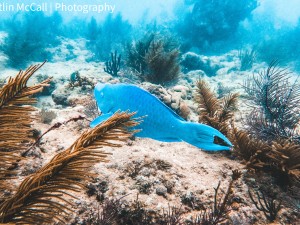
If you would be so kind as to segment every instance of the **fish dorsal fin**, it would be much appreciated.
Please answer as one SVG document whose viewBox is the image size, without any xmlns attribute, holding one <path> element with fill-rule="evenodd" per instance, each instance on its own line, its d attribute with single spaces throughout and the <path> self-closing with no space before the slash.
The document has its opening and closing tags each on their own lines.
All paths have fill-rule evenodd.
<svg viewBox="0 0 300 225">
<path fill-rule="evenodd" d="M 129 86 L 134 89 L 135 89 L 135 92 L 141 91 L 142 92 L 145 94 L 146 94 L 156 99 L 157 102 L 163 106 L 170 112 L 178 119 L 182 121 L 187 121 L 185 120 L 181 117 L 169 107 L 154 95 L 147 91 L 142 88 L 139 87 L 135 85 L 129 84 L 120 84 L 128 87 Z"/>
</svg>

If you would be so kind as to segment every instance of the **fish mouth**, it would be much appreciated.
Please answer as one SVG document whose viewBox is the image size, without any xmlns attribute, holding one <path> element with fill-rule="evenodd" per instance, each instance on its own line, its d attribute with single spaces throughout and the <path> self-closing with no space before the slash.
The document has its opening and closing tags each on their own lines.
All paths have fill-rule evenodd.
<svg viewBox="0 0 300 225">
<path fill-rule="evenodd" d="M 217 136 L 214 136 L 214 140 L 213 143 L 217 145 L 226 147 L 231 148 L 233 145 L 229 142 L 226 140 L 224 140 L 224 139 Z"/>
</svg>

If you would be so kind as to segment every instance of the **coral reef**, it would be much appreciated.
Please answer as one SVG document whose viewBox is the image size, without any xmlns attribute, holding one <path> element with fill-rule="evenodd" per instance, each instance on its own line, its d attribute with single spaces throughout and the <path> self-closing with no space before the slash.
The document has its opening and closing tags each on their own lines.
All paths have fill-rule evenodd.
<svg viewBox="0 0 300 225">
<path fill-rule="evenodd" d="M 51 220 L 46 214 L 27 213 L 26 221 L 30 224 L 36 217 L 48 223 L 69 224 L 115 224 L 218 224 L 222 223 L 235 224 L 239 222 L 245 224 L 260 224 L 276 216 L 275 222 L 291 223 L 297 220 L 297 204 L 299 197 L 293 195 L 291 189 L 296 190 L 299 179 L 299 146 L 296 127 L 292 138 L 280 138 L 275 137 L 271 140 L 263 140 L 254 132 L 250 132 L 238 112 L 248 115 L 247 110 L 251 113 L 252 107 L 246 108 L 236 100 L 241 99 L 246 103 L 252 102 L 244 93 L 242 87 L 238 88 L 240 95 L 230 93 L 241 78 L 232 85 L 230 79 L 236 79 L 232 73 L 247 74 L 238 70 L 238 51 L 219 58 L 209 58 L 215 65 L 219 60 L 222 68 L 217 71 L 218 76 L 210 77 L 199 71 L 184 74 L 175 86 L 163 86 L 146 82 L 138 84 L 158 97 L 178 113 L 188 120 L 197 121 L 214 126 L 228 136 L 234 145 L 232 153 L 207 154 L 183 143 L 163 143 L 140 138 L 127 140 L 120 151 L 108 146 L 97 150 L 106 152 L 111 163 L 105 164 L 98 164 L 90 170 L 93 175 L 88 180 L 75 178 L 86 191 L 78 193 L 62 189 L 53 189 L 51 194 L 38 188 L 34 191 L 22 190 L 30 193 L 30 199 L 24 198 L 33 208 L 37 204 L 42 207 L 49 207 L 39 201 L 56 202 L 49 209 Z M 55 65 L 55 69 L 48 74 L 54 74 L 53 85 L 45 95 L 37 95 L 40 99 L 49 98 L 48 94 L 52 92 L 53 99 L 59 95 L 64 96 L 60 100 L 69 107 L 59 106 L 57 101 L 48 105 L 39 103 L 40 111 L 35 110 L 30 125 L 32 130 L 30 142 L 21 141 L 19 145 L 24 150 L 15 152 L 13 161 L 6 165 L 3 182 L 5 191 L 0 191 L 0 206 L 9 201 L 11 206 L 29 212 L 21 200 L 16 200 L 20 194 L 15 188 L 32 179 L 40 179 L 34 175 L 43 171 L 52 158 L 66 151 L 82 133 L 88 130 L 89 122 L 99 115 L 98 109 L 91 97 L 92 86 L 98 81 L 111 83 L 126 82 L 139 82 L 125 75 L 116 78 L 103 72 L 105 64 L 94 63 L 82 68 L 70 62 Z M 10 211 L 7 205 L 8 213 L 12 212 L 11 217 L 1 211 L 1 220 L 18 222 L 25 215 Z M 235 167 L 241 170 L 243 175 L 236 185 L 230 184 L 233 179 L 228 176 Z M 259 184 L 262 195 L 252 195 L 254 203 L 246 190 L 255 190 Z M 48 177 L 40 183 L 50 188 L 50 184 L 56 176 L 52 174 L 51 179 Z M 49 126 L 48 120 L 47 111 L 55 112 L 56 117 Z M 30 83 L 50 78 L 40 73 Z M 263 192 L 266 188 L 265 183 L 271 184 L 270 193 Z M 63 75 L 56 65 L 65 65 Z M 262 212 L 269 209 L 275 211 L 266 215 Z M 222 80 L 229 78 L 225 89 Z M 40 113 L 45 114 L 43 121 L 39 120 Z M 72 213 L 64 209 L 63 207 L 72 208 Z M 31 198 L 42 194 L 36 201 Z M 280 201 L 280 210 L 276 213 L 277 206 Z M 196 96 L 196 104 L 194 104 L 193 91 Z M 57 199 L 57 195 L 69 203 Z M 226 64 L 230 57 L 234 60 Z M 12 202 L 21 204 L 15 207 Z M 208 80 L 214 82 L 210 86 Z M 84 77 L 90 82 L 84 82 Z M 291 84 L 286 79 L 286 85 Z M 251 106 L 257 106 L 254 101 Z M 79 198 L 72 198 L 73 194 Z M 109 133 L 109 137 L 115 136 Z M 219 74 L 224 73 L 223 77 Z"/>
<path fill-rule="evenodd" d="M 165 7 L 167 1 L 163 1 L 152 11 L 154 3 L 138 18 L 131 20 L 128 16 L 129 4 L 125 15 L 119 7 L 116 13 L 92 17 L 58 14 L 49 14 L 42 11 L 13 13 L 6 12 L 0 25 L 0 224 L 55 224 L 156 225 L 233 224 L 298 224 L 300 219 L 300 129 L 299 46 L 300 21 L 284 22 L 275 13 L 282 7 L 269 1 L 247 0 L 242 1 L 230 0 L 184 0 Z M 134 126 L 141 121 L 131 120 L 133 114 L 119 112 L 93 129 L 89 123 L 102 113 L 94 100 L 93 89 L 97 82 L 111 84 L 126 83 L 139 86 L 153 94 L 188 122 L 198 122 L 214 127 L 228 137 L 233 145 L 231 151 L 207 152 L 183 142 L 164 142 L 133 136 Z M 30 67 L 13 78 L 19 68 L 47 59 L 49 63 Z M 292 3 L 288 6 L 294 9 L 300 4 Z M 215 138 L 214 142 L 220 144 L 221 139 Z M 275 15 L 270 17 L 271 10 Z"/>
</svg>

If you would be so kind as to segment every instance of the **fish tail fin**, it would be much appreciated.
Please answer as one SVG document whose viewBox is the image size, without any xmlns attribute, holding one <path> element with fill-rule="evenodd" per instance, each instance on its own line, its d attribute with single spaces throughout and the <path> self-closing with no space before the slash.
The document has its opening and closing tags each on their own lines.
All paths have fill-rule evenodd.
<svg viewBox="0 0 300 225">
<path fill-rule="evenodd" d="M 189 122 L 181 122 L 182 126 L 181 139 L 186 142 L 192 145 L 205 150 L 210 151 L 229 150 L 232 146 L 231 142 L 220 132 L 217 130 L 207 125 L 197 123 Z"/>
</svg>

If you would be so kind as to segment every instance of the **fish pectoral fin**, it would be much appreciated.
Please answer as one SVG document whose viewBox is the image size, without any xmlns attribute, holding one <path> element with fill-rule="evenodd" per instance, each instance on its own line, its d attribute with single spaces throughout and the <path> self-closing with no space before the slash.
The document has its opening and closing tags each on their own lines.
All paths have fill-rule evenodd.
<svg viewBox="0 0 300 225">
<path fill-rule="evenodd" d="M 113 115 L 113 113 L 109 112 L 111 113 L 108 113 L 101 115 L 95 119 L 90 123 L 90 127 L 93 128 L 98 125 L 102 123 L 102 122 L 107 120 L 107 119 Z"/>
</svg>

